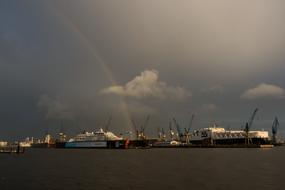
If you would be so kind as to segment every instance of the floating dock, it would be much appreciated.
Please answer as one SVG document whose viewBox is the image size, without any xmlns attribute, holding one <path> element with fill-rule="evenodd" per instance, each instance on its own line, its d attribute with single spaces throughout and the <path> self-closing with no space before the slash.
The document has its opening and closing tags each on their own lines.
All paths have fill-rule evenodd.
<svg viewBox="0 0 285 190">
<path fill-rule="evenodd" d="M 153 148 L 273 148 L 274 146 L 275 145 L 269 144 L 228 144 L 230 145 L 222 144 L 213 145 L 193 144 L 181 144 L 179 145 L 169 145 L 159 146 L 155 145 L 150 147 Z"/>
<path fill-rule="evenodd" d="M 188 143 L 190 144 L 184 143 L 172 144 L 169 142 L 160 142 L 156 139 L 147 139 L 143 140 L 114 140 L 101 142 L 105 146 L 91 146 L 89 142 L 86 146 L 68 146 L 67 147 L 66 142 L 57 143 L 53 146 L 30 146 L 33 148 L 64 148 L 62 149 L 71 148 L 81 149 L 85 148 L 94 149 L 98 148 L 103 149 L 129 149 L 160 148 L 272 148 L 279 145 L 271 144 L 259 144 L 255 143 L 247 144 L 242 143 L 238 144 L 212 144 L 208 143 L 196 144 Z M 15 152 L 15 147 L 13 151 Z M 9 149 L 8 147 L 7 152 Z"/>
</svg>

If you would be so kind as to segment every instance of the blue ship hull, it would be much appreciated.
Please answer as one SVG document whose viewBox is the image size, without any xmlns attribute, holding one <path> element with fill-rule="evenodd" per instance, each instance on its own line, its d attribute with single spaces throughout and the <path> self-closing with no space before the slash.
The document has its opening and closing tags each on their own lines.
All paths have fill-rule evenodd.
<svg viewBox="0 0 285 190">
<path fill-rule="evenodd" d="M 66 142 L 65 144 L 65 148 L 107 148 L 107 141 L 76 141 L 72 142 Z"/>
</svg>

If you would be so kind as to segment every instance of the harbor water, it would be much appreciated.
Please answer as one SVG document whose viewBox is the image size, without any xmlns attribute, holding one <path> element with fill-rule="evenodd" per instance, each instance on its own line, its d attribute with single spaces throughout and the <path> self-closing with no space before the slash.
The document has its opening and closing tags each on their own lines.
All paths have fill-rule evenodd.
<svg viewBox="0 0 285 190">
<path fill-rule="evenodd" d="M 265 189 L 276 190 L 285 188 L 285 146 L 266 149 L 256 148 L 203 148 L 141 149 L 118 150 L 98 149 L 29 149 L 23 154 L 18 155 L 14 154 L 0 154 L 0 190 L 20 190 L 24 189 L 35 190 L 58 190 L 62 189 L 75 190 L 101 190 L 122 189 L 126 190 L 131 189 L 201 189 L 213 189 L 226 190 L 231 189 L 242 190 Z"/>
</svg>

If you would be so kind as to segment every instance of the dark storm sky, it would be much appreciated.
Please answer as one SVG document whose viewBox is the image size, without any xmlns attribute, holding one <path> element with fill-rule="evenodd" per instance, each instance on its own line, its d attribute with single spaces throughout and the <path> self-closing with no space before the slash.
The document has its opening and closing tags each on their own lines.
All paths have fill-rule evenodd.
<svg viewBox="0 0 285 190">
<path fill-rule="evenodd" d="M 213 120 L 222 126 L 240 129 L 256 106 L 260 109 L 253 129 L 270 129 L 273 117 L 278 116 L 282 127 L 285 120 L 284 110 L 285 102 L 285 83 L 284 79 L 285 63 L 285 14 L 283 10 L 285 2 L 276 0 L 234 1 L 229 0 L 207 1 L 188 1 L 155 0 L 157 1 L 109 0 L 76 1 L 68 0 L 53 1 L 21 0 L 2 0 L 0 6 L 0 139 L 12 139 L 43 135 L 47 129 L 54 133 L 59 132 L 61 120 L 64 130 L 71 134 L 78 132 L 83 129 L 94 130 L 105 123 L 110 114 L 114 116 L 110 127 L 115 133 L 130 130 L 130 117 L 141 123 L 147 114 L 152 114 L 147 133 L 155 133 L 158 126 L 167 128 L 169 118 L 176 117 L 184 126 L 188 123 L 191 113 L 195 113 L 194 128 L 205 127 Z"/>
</svg>

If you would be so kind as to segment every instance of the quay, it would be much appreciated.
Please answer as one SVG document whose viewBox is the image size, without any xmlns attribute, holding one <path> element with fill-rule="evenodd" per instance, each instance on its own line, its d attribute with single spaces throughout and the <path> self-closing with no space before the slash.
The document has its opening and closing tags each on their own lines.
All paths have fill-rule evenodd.
<svg viewBox="0 0 285 190">
<path fill-rule="evenodd" d="M 180 144 L 182 145 L 178 145 L 160 146 L 152 146 L 152 148 L 272 148 L 275 146 L 272 144 L 227 144 L 220 144 L 214 145 L 208 144 L 210 145 L 205 145 L 199 144 L 201 145 L 191 144 Z"/>
<path fill-rule="evenodd" d="M 8 145 L 6 146 L 0 146 L 0 153 L 11 153 L 9 154 L 15 153 L 17 154 L 24 153 L 25 149 L 25 148 L 18 145 Z"/>
</svg>

